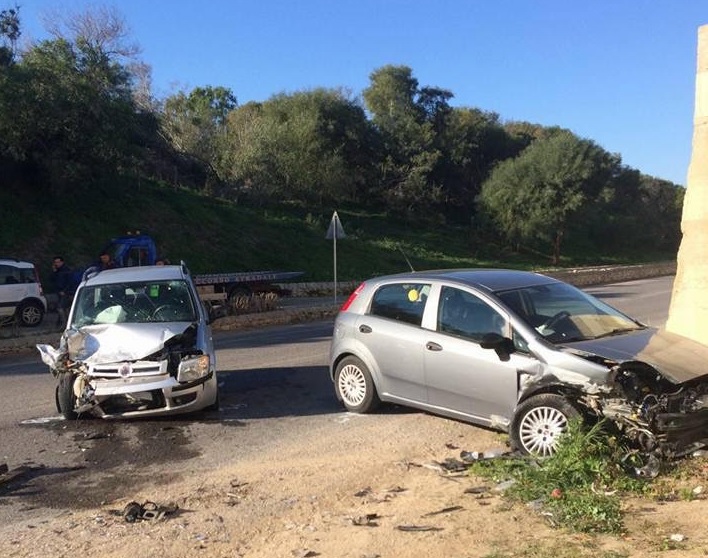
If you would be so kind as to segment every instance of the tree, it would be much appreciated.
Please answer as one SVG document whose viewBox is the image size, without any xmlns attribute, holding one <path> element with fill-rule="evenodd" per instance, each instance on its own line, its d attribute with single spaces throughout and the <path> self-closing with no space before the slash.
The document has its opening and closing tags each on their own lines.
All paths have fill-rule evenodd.
<svg viewBox="0 0 708 558">
<path fill-rule="evenodd" d="M 48 32 L 57 40 L 62 40 L 80 47 L 84 45 L 91 51 L 100 52 L 108 58 L 123 62 L 136 59 L 141 50 L 138 44 L 129 40 L 130 34 L 129 28 L 123 16 L 116 8 L 104 6 L 91 6 L 82 11 L 62 10 L 50 10 L 43 15 L 43 23 Z"/>
<path fill-rule="evenodd" d="M 387 65 L 371 73 L 369 87 L 364 90 L 363 95 L 367 108 L 372 116 L 372 121 L 381 134 L 383 151 L 379 162 L 382 188 L 381 196 L 390 208 L 410 216 L 429 216 L 432 209 L 437 210 L 443 202 L 442 187 L 436 180 L 435 175 L 442 156 L 437 139 L 444 129 L 450 110 L 448 103 L 453 93 L 439 88 L 427 87 L 420 89 L 410 67 Z"/>
<path fill-rule="evenodd" d="M 162 111 L 162 128 L 172 144 L 178 151 L 196 159 L 206 166 L 219 181 L 226 182 L 228 177 L 221 161 L 224 157 L 222 145 L 225 141 L 226 125 L 228 114 L 237 107 L 237 100 L 230 88 L 206 86 L 194 88 L 190 93 L 179 92 L 167 98 Z"/>
<path fill-rule="evenodd" d="M 17 42 L 21 35 L 21 30 L 19 12 L 20 8 L 17 6 L 13 8 L 0 11 L 0 67 L 8 66 L 15 61 L 17 50 Z"/>
<path fill-rule="evenodd" d="M 608 185 L 616 160 L 591 140 L 580 139 L 568 131 L 562 131 L 548 138 L 535 141 L 517 157 L 500 163 L 483 186 L 479 201 L 481 205 L 495 220 L 500 230 L 510 241 L 515 242 L 538 239 L 552 244 L 552 264 L 559 264 L 563 238 L 569 231 L 583 222 L 583 213 L 597 201 L 607 200 L 609 194 Z"/>
<path fill-rule="evenodd" d="M 0 74 L 0 152 L 11 165 L 21 165 L 26 176 L 33 176 L 38 187 L 58 193 L 69 187 L 88 187 L 96 178 L 112 176 L 125 170 L 131 171 L 136 165 L 136 157 L 145 143 L 139 129 L 146 121 L 138 114 L 132 95 L 132 81 L 130 73 L 110 48 L 119 33 L 120 26 L 112 26 L 102 34 L 98 24 L 89 32 L 75 34 L 72 39 L 57 38 L 32 45 L 15 63 Z"/>
<path fill-rule="evenodd" d="M 441 163 L 436 170 L 436 181 L 443 186 L 446 216 L 454 221 L 468 224 L 476 209 L 474 201 L 480 192 L 482 184 L 498 161 L 508 158 L 517 154 L 514 143 L 501 124 L 498 114 L 474 108 L 462 108 L 451 109 L 446 119 L 446 125 L 438 140 L 442 154 Z"/>
<path fill-rule="evenodd" d="M 227 136 L 228 146 L 226 150 L 232 176 L 252 197 L 261 198 L 265 195 L 276 195 L 282 199 L 295 200 L 321 206 L 326 202 L 346 202 L 362 198 L 370 181 L 371 155 L 374 142 L 372 132 L 361 106 L 341 90 L 316 89 L 288 95 L 280 94 L 261 104 L 250 104 L 235 111 L 229 116 Z"/>
</svg>

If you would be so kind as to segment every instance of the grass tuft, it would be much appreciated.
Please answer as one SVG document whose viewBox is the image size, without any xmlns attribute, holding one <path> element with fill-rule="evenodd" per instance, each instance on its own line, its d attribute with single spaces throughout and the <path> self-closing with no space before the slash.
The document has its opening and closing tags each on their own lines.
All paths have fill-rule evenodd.
<svg viewBox="0 0 708 558">
<path fill-rule="evenodd" d="M 627 450 L 605 431 L 604 423 L 600 422 L 587 429 L 580 421 L 573 421 L 564 435 L 554 456 L 541 461 L 529 458 L 517 458 L 480 461 L 471 465 L 471 473 L 500 482 L 507 480 L 515 481 L 505 492 L 505 496 L 513 500 L 531 504 L 533 508 L 541 509 L 553 525 L 584 533 L 620 533 L 624 532 L 620 496 L 627 493 L 643 493 L 648 482 L 628 476 L 624 466 Z"/>
</svg>

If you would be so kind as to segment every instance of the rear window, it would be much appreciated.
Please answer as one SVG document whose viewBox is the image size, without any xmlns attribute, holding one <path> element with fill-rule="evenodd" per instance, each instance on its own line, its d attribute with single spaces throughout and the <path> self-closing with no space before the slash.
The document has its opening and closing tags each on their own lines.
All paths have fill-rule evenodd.
<svg viewBox="0 0 708 558">
<path fill-rule="evenodd" d="M 374 294 L 369 314 L 417 325 L 421 324 L 424 310 L 430 288 L 430 284 L 406 283 L 398 283 L 381 286 Z"/>
</svg>

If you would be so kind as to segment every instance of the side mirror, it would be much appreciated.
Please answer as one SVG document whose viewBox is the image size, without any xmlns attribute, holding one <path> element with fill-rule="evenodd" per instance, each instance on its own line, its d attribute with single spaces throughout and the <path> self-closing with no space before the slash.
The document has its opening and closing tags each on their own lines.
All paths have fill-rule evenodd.
<svg viewBox="0 0 708 558">
<path fill-rule="evenodd" d="M 508 361 L 511 355 L 515 350 L 513 342 L 511 339 L 504 337 L 498 333 L 488 333 L 483 336 L 480 345 L 484 349 L 494 349 L 501 361 Z"/>
</svg>

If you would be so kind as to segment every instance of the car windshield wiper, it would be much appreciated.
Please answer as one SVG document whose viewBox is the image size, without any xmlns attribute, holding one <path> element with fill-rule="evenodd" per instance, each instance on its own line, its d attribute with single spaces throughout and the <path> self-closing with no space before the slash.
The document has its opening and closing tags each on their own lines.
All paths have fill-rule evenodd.
<svg viewBox="0 0 708 558">
<path fill-rule="evenodd" d="M 598 339 L 617 335 L 630 332 L 637 331 L 641 330 L 646 328 L 643 326 L 634 326 L 636 327 L 617 328 L 605 333 L 593 337 L 593 339 Z"/>
</svg>

